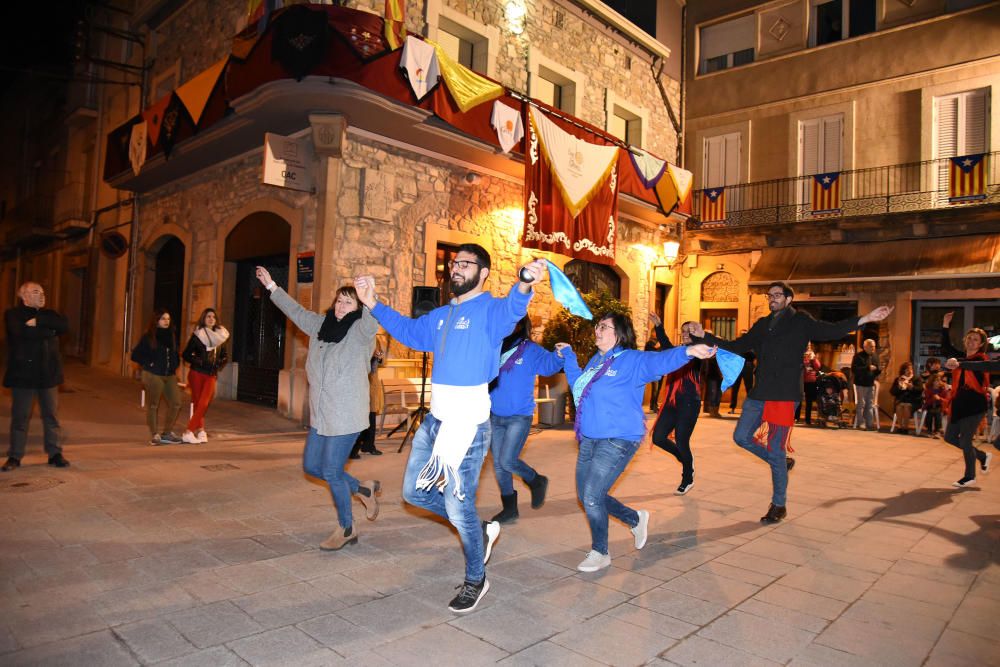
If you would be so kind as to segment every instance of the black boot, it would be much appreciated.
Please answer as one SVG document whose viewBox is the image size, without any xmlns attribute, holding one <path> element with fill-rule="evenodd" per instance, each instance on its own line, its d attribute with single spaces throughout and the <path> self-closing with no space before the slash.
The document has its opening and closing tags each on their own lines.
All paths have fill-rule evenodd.
<svg viewBox="0 0 1000 667">
<path fill-rule="evenodd" d="M 501 524 L 512 523 L 516 522 L 519 516 L 517 505 L 517 494 L 515 490 L 509 495 L 501 495 L 503 510 L 491 518 L 491 521 L 495 521 Z"/>
<path fill-rule="evenodd" d="M 778 523 L 786 517 L 787 513 L 785 506 L 777 506 L 771 503 L 765 516 L 761 517 L 760 522 L 766 524 L 771 524 Z"/>
<path fill-rule="evenodd" d="M 531 491 L 531 507 L 534 509 L 540 509 L 544 504 L 547 490 L 548 478 L 540 474 L 536 473 L 532 481 L 527 483 Z"/>
</svg>

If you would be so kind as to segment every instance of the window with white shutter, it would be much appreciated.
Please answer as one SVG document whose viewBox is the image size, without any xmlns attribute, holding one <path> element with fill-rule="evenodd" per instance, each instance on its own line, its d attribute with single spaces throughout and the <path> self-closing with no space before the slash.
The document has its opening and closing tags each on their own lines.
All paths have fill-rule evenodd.
<svg viewBox="0 0 1000 667">
<path fill-rule="evenodd" d="M 727 187 L 736 185 L 741 182 L 740 168 L 741 156 L 741 135 L 739 131 L 705 138 L 703 144 L 702 185 L 703 189 L 726 186 L 726 205 L 728 211 L 737 211 L 742 209 L 742 189 Z"/>
<path fill-rule="evenodd" d="M 988 152 L 989 89 L 983 88 L 934 98 L 934 158 L 939 160 L 936 171 L 937 182 L 935 187 L 938 202 L 947 203 L 948 195 L 949 164 L 946 158 Z"/>
</svg>

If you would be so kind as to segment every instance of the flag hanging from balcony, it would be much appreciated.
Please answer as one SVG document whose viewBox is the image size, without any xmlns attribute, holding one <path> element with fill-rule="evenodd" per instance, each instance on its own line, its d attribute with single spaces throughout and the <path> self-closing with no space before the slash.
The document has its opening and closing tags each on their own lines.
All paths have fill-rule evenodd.
<svg viewBox="0 0 1000 667">
<path fill-rule="evenodd" d="M 229 59 L 228 55 L 178 88 L 175 92 L 187 110 L 196 126 L 200 120 L 208 100 L 216 85 Z"/>
<path fill-rule="evenodd" d="M 147 151 L 147 139 L 148 125 L 144 118 L 135 123 L 132 127 L 129 146 L 129 157 L 134 175 L 138 175 L 146 159 Z"/>
<path fill-rule="evenodd" d="M 584 128 L 575 126 L 558 118 L 549 118 L 538 109 L 530 107 L 525 139 L 525 221 L 521 246 L 552 252 L 601 264 L 613 265 L 615 260 L 617 224 L 617 205 L 620 180 L 618 176 L 618 146 L 591 142 L 602 140 Z"/>
<path fill-rule="evenodd" d="M 839 171 L 813 175 L 811 210 L 812 215 L 838 213 L 841 208 L 841 200 Z"/>
<path fill-rule="evenodd" d="M 439 71 L 453 99 L 462 113 L 466 113 L 471 109 L 476 106 L 502 96 L 506 91 L 501 85 L 476 73 L 450 57 L 440 45 L 430 40 L 426 40 L 436 49 Z"/>
<path fill-rule="evenodd" d="M 975 154 L 950 158 L 949 202 L 954 203 L 972 201 L 985 198 L 985 154 Z"/>
<path fill-rule="evenodd" d="M 406 36 L 405 21 L 405 0 L 385 0 L 385 25 L 384 30 L 386 42 L 388 43 L 390 50 L 396 50 L 402 45 Z"/>
<path fill-rule="evenodd" d="M 400 66 L 419 104 L 438 84 L 440 74 L 436 52 L 434 46 L 427 42 L 412 36 L 407 36 L 402 50 Z"/>
<path fill-rule="evenodd" d="M 726 219 L 725 187 L 718 187 L 709 189 L 702 190 L 700 219 L 702 223 L 719 222 L 724 222 Z"/>
</svg>

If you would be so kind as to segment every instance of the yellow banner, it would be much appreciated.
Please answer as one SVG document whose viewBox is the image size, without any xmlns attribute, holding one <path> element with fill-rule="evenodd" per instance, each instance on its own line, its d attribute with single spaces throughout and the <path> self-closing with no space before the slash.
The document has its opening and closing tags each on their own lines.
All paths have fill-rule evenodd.
<svg viewBox="0 0 1000 667">
<path fill-rule="evenodd" d="M 437 54 L 439 70 L 453 98 L 463 113 L 467 112 L 474 107 L 504 95 L 504 87 L 474 72 L 452 59 L 441 46 L 430 40 L 426 40 L 434 47 Z"/>
</svg>

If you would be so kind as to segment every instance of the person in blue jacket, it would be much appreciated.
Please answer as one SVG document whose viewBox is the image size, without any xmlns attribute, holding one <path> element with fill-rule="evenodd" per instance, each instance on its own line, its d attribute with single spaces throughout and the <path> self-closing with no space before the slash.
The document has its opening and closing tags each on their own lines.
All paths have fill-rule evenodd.
<svg viewBox="0 0 1000 667">
<path fill-rule="evenodd" d="M 501 493 L 502 510 L 490 519 L 501 524 L 516 521 L 519 516 L 516 492 L 513 485 L 513 474 L 520 476 L 531 490 L 531 507 L 536 510 L 544 504 L 548 481 L 547 477 L 539 474 L 519 457 L 526 442 L 532 421 L 535 407 L 534 392 L 536 375 L 548 376 L 562 370 L 563 358 L 530 341 L 531 323 L 527 315 L 516 324 L 514 331 L 502 342 L 499 375 L 490 385 L 492 439 L 491 444 L 495 476 Z"/>
<path fill-rule="evenodd" d="M 375 279 L 369 275 L 356 277 L 355 284 L 360 299 L 389 334 L 410 348 L 434 353 L 430 411 L 414 436 L 401 490 L 405 501 L 446 518 L 458 531 L 465 558 L 465 579 L 448 608 L 455 613 L 471 612 L 490 588 L 484 570 L 500 530 L 499 522 L 481 522 L 474 504 L 481 470 L 491 439 L 488 383 L 498 374 L 501 343 L 527 311 L 533 293 L 532 284 L 541 279 L 546 269 L 545 260 L 535 260 L 523 267 L 520 273 L 532 279 L 519 281 L 506 298 L 497 298 L 483 290 L 491 271 L 489 252 L 477 244 L 462 244 L 449 266 L 452 301 L 418 318 L 408 318 L 376 300 Z"/>
<path fill-rule="evenodd" d="M 579 444 L 576 474 L 577 493 L 588 520 L 592 542 L 591 550 L 577 568 L 581 572 L 595 572 L 611 565 L 608 544 L 608 523 L 610 514 L 630 526 L 636 549 L 642 549 L 648 537 L 649 511 L 629 508 L 608 493 L 636 452 L 645 432 L 643 397 L 646 384 L 685 365 L 692 356 L 703 359 L 714 356 L 715 348 L 704 344 L 674 347 L 668 350 L 655 352 L 637 351 L 634 328 L 630 318 L 620 313 L 605 313 L 598 317 L 595 332 L 596 353 L 581 371 L 571 346 L 559 342 L 555 349 L 563 355 L 566 374 L 576 405 L 576 432 Z"/>
</svg>

